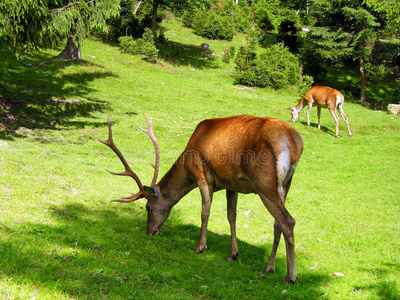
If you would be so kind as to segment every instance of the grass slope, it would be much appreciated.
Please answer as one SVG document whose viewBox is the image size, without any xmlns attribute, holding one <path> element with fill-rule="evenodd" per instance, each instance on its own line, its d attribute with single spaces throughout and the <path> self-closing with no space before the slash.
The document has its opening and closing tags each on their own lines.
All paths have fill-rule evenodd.
<svg viewBox="0 0 400 300">
<path fill-rule="evenodd" d="M 108 201 L 138 190 L 132 180 L 111 176 L 104 169 L 119 171 L 123 167 L 113 153 L 94 139 L 92 132 L 106 138 L 106 113 L 111 117 L 116 142 L 144 183 L 150 183 L 153 169 L 146 163 L 153 160 L 152 142 L 134 126 L 145 126 L 144 113 L 151 118 L 161 147 L 161 174 L 166 172 L 184 148 L 197 123 L 206 118 L 243 114 L 274 117 L 289 120 L 287 107 L 295 105 L 299 98 L 292 94 L 263 89 L 241 90 L 232 85 L 231 73 L 234 66 L 196 56 L 196 49 L 204 40 L 191 34 L 190 30 L 180 31 L 174 21 L 166 24 L 168 41 L 179 45 L 182 58 L 165 60 L 163 66 L 149 64 L 137 57 L 121 53 L 115 48 L 90 39 L 83 44 L 84 62 L 49 62 L 37 68 L 23 66 L 5 51 L 1 51 L 0 96 L 13 105 L 15 122 L 2 124 L 0 151 L 0 298 L 13 299 L 176 299 L 230 298 L 239 299 L 399 299 L 400 271 L 399 203 L 398 190 L 399 181 L 400 117 L 372 111 L 353 103 L 346 103 L 345 108 L 353 134 L 353 138 L 348 138 L 342 119 L 340 125 L 340 137 L 333 140 L 334 121 L 326 110 L 322 111 L 322 131 L 316 128 L 316 110 L 312 114 L 312 127 L 305 126 L 305 111 L 294 126 L 302 135 L 305 147 L 289 193 L 287 207 L 296 220 L 296 251 L 299 279 L 293 286 L 282 283 L 286 272 L 285 248 L 283 241 L 279 248 L 276 274 L 261 274 L 269 255 L 273 236 L 273 220 L 256 195 L 240 195 L 237 220 L 240 256 L 239 262 L 228 263 L 224 260 L 229 251 L 229 227 L 226 217 L 226 203 L 223 191 L 215 194 L 209 226 L 207 251 L 199 256 L 193 253 L 199 234 L 201 202 L 198 190 L 194 190 L 177 204 L 163 228 L 160 236 L 146 237 L 146 213 L 143 201 L 127 205 Z M 209 41 L 211 48 L 221 55 L 227 42 Z M 38 58 L 53 57 L 57 52 L 41 53 Z M 238 45 L 244 40 L 239 36 L 232 42 Z M 334 272 L 344 273 L 345 277 L 333 277 Z"/>
</svg>

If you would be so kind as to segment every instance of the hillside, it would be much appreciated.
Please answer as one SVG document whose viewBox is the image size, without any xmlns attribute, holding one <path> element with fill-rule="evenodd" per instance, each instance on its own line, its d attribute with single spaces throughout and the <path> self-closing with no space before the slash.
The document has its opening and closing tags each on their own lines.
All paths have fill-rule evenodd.
<svg viewBox="0 0 400 300">
<path fill-rule="evenodd" d="M 262 274 L 271 249 L 274 221 L 256 195 L 239 195 L 237 223 L 240 257 L 238 262 L 225 262 L 230 242 L 224 191 L 215 193 L 208 230 L 208 250 L 199 256 L 193 253 L 200 233 L 201 198 L 197 189 L 182 199 L 174 208 L 159 236 L 146 236 L 146 213 L 144 200 L 129 204 L 113 203 L 108 201 L 138 191 L 133 180 L 109 175 L 105 170 L 122 171 L 122 166 L 114 153 L 94 139 L 93 133 L 103 138 L 107 136 L 106 114 L 112 121 L 115 141 L 143 182 L 149 185 L 153 172 L 148 162 L 155 160 L 151 142 L 135 125 L 146 127 L 143 113 L 152 118 L 156 136 L 161 148 L 161 177 L 171 166 L 184 148 L 196 125 L 203 119 L 243 114 L 274 117 L 289 121 L 290 113 L 287 108 L 296 104 L 300 98 L 292 91 L 277 91 L 266 89 L 241 89 L 234 85 L 231 76 L 234 66 L 196 55 L 198 47 L 206 41 L 219 56 L 230 43 L 206 40 L 195 36 L 187 29 L 178 29 L 178 23 L 173 21 L 166 26 L 166 37 L 185 55 L 177 60 L 161 60 L 162 64 L 149 64 L 139 57 L 121 53 L 118 48 L 91 39 L 83 43 L 83 62 L 56 61 L 37 66 L 40 62 L 59 53 L 58 49 L 37 54 L 30 62 L 33 66 L 23 65 L 5 50 L 0 50 L 0 95 L 3 105 L 0 136 L 0 298 L 37 299 L 199 299 L 210 298 L 258 299 L 287 297 L 293 299 L 398 299 L 400 292 L 400 269 L 398 219 L 400 213 L 398 191 L 399 180 L 400 118 L 380 111 L 373 111 L 349 100 L 344 107 L 353 135 L 349 139 L 342 119 L 338 138 L 333 138 L 334 122 L 328 111 L 323 109 L 321 116 L 322 131 L 316 128 L 316 109 L 311 112 L 312 127 L 305 126 L 306 115 L 304 110 L 294 126 L 302 136 L 305 147 L 294 177 L 286 206 L 295 219 L 296 255 L 299 280 L 290 287 L 282 282 L 286 272 L 285 248 L 282 238 L 277 257 L 277 271 L 273 274 Z M 231 43 L 240 44 L 244 37 L 239 35 Z M 7 120 L 3 115 L 11 108 Z M 332 276 L 339 271 L 344 277 Z"/>
</svg>

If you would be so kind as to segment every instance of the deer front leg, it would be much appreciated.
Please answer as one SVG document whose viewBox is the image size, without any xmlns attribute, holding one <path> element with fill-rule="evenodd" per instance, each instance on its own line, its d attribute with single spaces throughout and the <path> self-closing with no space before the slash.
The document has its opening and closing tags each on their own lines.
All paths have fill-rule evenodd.
<svg viewBox="0 0 400 300">
<path fill-rule="evenodd" d="M 230 225 L 231 233 L 231 245 L 230 252 L 226 260 L 229 261 L 237 260 L 239 254 L 236 236 L 236 225 L 237 205 L 238 193 L 236 192 L 227 190 L 226 194 L 227 196 L 227 217 Z"/>
<path fill-rule="evenodd" d="M 309 114 L 310 116 L 310 111 L 312 107 L 312 103 L 310 102 L 308 103 L 307 114 L 307 126 L 310 126 L 310 118 Z"/>
<path fill-rule="evenodd" d="M 199 184 L 199 186 L 202 198 L 202 202 L 201 223 L 201 231 L 199 240 L 195 250 L 196 253 L 202 253 L 206 248 L 207 250 L 207 239 L 206 237 L 207 233 L 207 229 L 210 212 L 210 210 L 212 199 L 212 192 L 210 187 L 205 183 L 201 184 Z"/>
</svg>

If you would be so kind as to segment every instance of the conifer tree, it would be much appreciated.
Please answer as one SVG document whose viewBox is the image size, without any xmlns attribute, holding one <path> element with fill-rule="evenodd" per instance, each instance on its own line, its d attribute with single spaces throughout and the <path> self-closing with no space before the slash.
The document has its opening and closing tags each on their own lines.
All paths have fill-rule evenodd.
<svg viewBox="0 0 400 300">
<path fill-rule="evenodd" d="M 77 0 L 73 1 L 63 0 L 26 0 L 22 1 L 8 0 L 2 0 L 0 3 L 0 42 L 3 44 L 15 49 L 18 53 L 23 53 L 31 50 L 53 46 L 61 40 L 71 36 L 76 38 L 77 42 L 85 38 L 94 31 L 107 31 L 106 19 L 117 15 L 119 10 L 119 0 Z"/>
<path fill-rule="evenodd" d="M 360 99 L 362 103 L 366 101 L 366 83 L 365 64 L 373 49 L 374 44 L 378 38 L 379 29 L 382 27 L 372 12 L 362 5 L 356 0 L 340 0 L 332 2 L 325 0 L 314 0 L 317 8 L 314 12 L 317 22 L 311 29 L 307 42 L 312 45 L 311 47 L 319 56 L 324 61 L 331 64 L 339 64 L 347 59 L 352 59 L 359 62 L 361 81 Z"/>
</svg>

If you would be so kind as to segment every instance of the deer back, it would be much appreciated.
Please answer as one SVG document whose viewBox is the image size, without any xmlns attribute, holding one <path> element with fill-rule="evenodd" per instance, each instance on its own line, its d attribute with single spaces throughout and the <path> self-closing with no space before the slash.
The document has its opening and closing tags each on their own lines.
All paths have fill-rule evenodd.
<svg viewBox="0 0 400 300">
<path fill-rule="evenodd" d="M 294 128 L 284 121 L 272 118 L 249 116 L 245 115 L 225 118 L 220 118 L 205 120 L 200 123 L 195 130 L 177 163 L 183 165 L 189 177 L 195 182 L 204 177 L 208 183 L 213 183 L 215 190 L 226 189 L 244 193 L 256 192 L 254 188 L 257 181 L 268 180 L 279 180 L 287 170 L 299 160 L 303 146 L 301 137 Z"/>
</svg>

